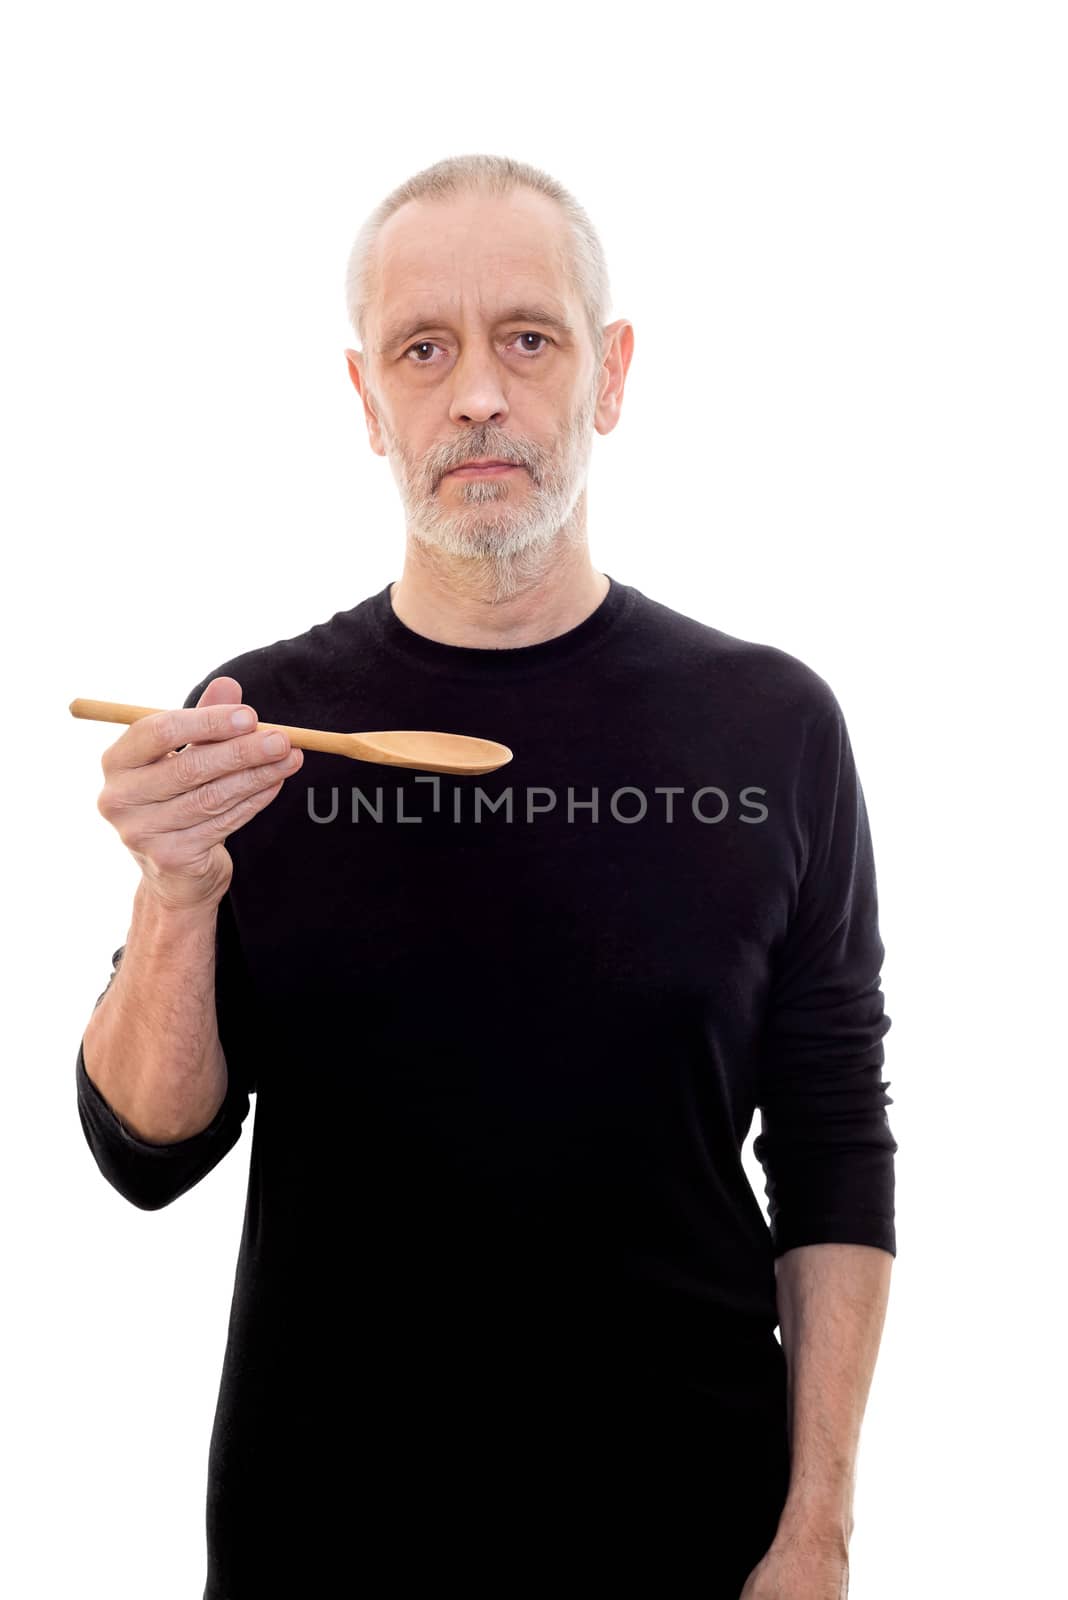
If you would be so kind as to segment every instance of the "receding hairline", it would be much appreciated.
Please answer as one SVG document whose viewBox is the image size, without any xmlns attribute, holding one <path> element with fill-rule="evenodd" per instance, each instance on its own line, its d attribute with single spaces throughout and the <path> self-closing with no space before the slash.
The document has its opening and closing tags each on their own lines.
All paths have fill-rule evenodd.
<svg viewBox="0 0 1068 1600">
<path fill-rule="evenodd" d="M 562 237 L 553 241 L 564 269 L 565 298 L 570 302 L 574 293 L 597 358 L 602 356 L 610 290 L 602 246 L 588 215 L 566 188 L 541 169 L 510 158 L 481 153 L 446 158 L 399 184 L 365 220 L 350 251 L 345 276 L 346 305 L 350 322 L 361 341 L 373 330 L 366 323 L 372 275 L 379 277 L 373 265 L 382 229 L 408 202 L 449 200 L 475 194 L 504 199 L 527 192 L 551 201 L 565 223 Z M 541 287 L 536 280 L 512 292 L 528 311 L 540 306 L 542 310 L 561 311 L 559 285 Z M 418 296 L 411 304 L 413 326 L 416 312 L 426 308 L 433 318 L 442 310 L 428 297 Z M 368 352 L 376 356 L 382 348 L 393 348 L 384 336 L 381 347 L 368 340 Z M 559 320 L 567 325 L 575 319 L 566 313 Z M 389 314 L 391 329 L 401 316 Z M 524 309 L 515 305 L 504 310 Z"/>
<path fill-rule="evenodd" d="M 413 196 L 397 207 L 383 223 L 374 241 L 368 260 L 370 274 L 381 297 L 383 276 L 379 263 L 382 232 L 409 208 L 420 204 L 438 207 L 471 199 L 506 203 L 515 196 L 532 195 L 536 204 L 546 203 L 561 223 L 560 237 L 551 242 L 551 251 L 566 274 L 569 244 L 566 214 L 557 202 L 535 190 L 518 184 L 503 193 L 493 192 L 478 186 L 446 194 Z M 560 301 L 558 285 L 555 293 L 539 288 L 523 289 L 493 315 L 489 322 L 493 328 L 510 321 L 524 321 L 551 328 L 565 341 L 575 340 L 576 330 L 566 305 Z M 372 343 L 377 356 L 387 356 L 418 334 L 449 326 L 451 321 L 449 311 L 432 303 L 431 298 L 417 291 L 410 304 L 397 314 L 384 312 L 382 335 Z"/>
</svg>

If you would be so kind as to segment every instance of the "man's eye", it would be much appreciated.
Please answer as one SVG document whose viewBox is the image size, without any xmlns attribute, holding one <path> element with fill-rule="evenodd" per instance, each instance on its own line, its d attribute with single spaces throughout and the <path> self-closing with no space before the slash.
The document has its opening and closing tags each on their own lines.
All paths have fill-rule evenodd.
<svg viewBox="0 0 1068 1600">
<path fill-rule="evenodd" d="M 419 341 L 408 348 L 404 353 L 405 358 L 410 355 L 412 351 L 419 350 L 441 348 L 432 341 Z M 546 336 L 531 330 L 523 332 L 516 336 L 519 339 L 530 338 L 540 340 L 545 344 L 550 342 Z M 526 351 L 527 356 L 537 356 L 542 353 L 540 349 L 533 351 Z M 429 361 L 416 360 L 410 364 L 430 365 Z"/>
</svg>

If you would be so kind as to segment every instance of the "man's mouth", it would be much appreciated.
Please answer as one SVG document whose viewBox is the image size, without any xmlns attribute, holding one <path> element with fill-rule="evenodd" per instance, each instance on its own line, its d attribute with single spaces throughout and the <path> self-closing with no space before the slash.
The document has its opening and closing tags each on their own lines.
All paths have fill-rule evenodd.
<svg viewBox="0 0 1068 1600">
<path fill-rule="evenodd" d="M 521 470 L 518 464 L 506 462 L 493 462 L 488 464 L 478 463 L 465 463 L 445 475 L 452 476 L 490 476 L 501 475 L 514 470 Z"/>
</svg>

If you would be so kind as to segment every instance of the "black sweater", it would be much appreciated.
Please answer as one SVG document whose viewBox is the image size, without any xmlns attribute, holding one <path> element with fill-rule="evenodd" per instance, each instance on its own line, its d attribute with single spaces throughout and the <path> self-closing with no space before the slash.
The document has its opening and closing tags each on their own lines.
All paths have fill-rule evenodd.
<svg viewBox="0 0 1068 1600">
<path fill-rule="evenodd" d="M 232 658 L 201 679 L 184 701 L 194 706 L 210 677 L 232 674 L 263 721 L 340 730 L 439 729 L 502 741 L 515 759 L 483 777 L 436 776 L 312 752 L 269 807 L 228 838 L 235 873 L 217 919 L 216 999 L 230 1088 L 213 1125 L 179 1144 L 151 1145 L 129 1134 L 77 1061 L 78 1113 L 99 1170 L 135 1206 L 160 1209 L 205 1177 L 236 1143 L 256 1092 L 247 1203 L 209 1465 L 207 1597 L 252 1593 L 252 1560 L 285 1560 L 283 1526 L 307 1550 L 309 1520 L 327 1503 L 352 1507 L 356 1479 L 403 1432 L 417 1456 L 444 1409 L 469 1432 L 544 1416 L 565 1397 L 605 1395 L 617 1412 L 651 1395 L 706 1407 L 705 1419 L 783 1392 L 773 1259 L 794 1247 L 835 1240 L 895 1251 L 893 1138 L 887 1118 L 876 884 L 866 808 L 841 710 L 827 682 L 782 649 L 731 637 L 617 582 L 583 623 L 542 643 L 511 649 L 453 647 L 415 633 L 394 614 L 388 588 L 299 635 Z M 757 1107 L 770 1229 L 739 1158 Z M 324 1562 L 335 1524 L 322 1522 L 314 1544 Z"/>
</svg>

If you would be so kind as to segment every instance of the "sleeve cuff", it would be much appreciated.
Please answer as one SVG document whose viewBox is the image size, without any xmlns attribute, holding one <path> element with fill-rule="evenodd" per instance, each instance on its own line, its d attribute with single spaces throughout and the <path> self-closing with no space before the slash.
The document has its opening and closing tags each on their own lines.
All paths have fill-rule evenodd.
<svg viewBox="0 0 1068 1600">
<path fill-rule="evenodd" d="M 158 1143 L 141 1139 L 129 1130 L 88 1074 L 84 1063 L 83 1041 L 79 1041 L 76 1074 L 79 1101 L 85 1104 L 94 1122 L 104 1125 L 104 1131 L 110 1134 L 112 1141 L 117 1141 L 144 1155 L 162 1159 L 183 1154 L 212 1140 L 228 1121 L 230 1095 L 228 1093 L 214 1119 L 207 1127 L 183 1140 Z"/>
<path fill-rule="evenodd" d="M 780 1220 L 771 1228 L 776 1259 L 789 1250 L 807 1245 L 825 1243 L 861 1244 L 883 1249 L 896 1258 L 896 1233 L 894 1221 L 882 1216 L 860 1213 L 849 1215 L 829 1216 L 785 1223 Z"/>
</svg>

